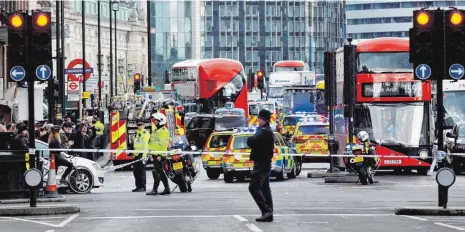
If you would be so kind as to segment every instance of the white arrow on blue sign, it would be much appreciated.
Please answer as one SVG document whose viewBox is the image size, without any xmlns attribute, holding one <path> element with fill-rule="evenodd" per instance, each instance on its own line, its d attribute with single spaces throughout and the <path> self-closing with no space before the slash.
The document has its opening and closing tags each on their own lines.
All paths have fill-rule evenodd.
<svg viewBox="0 0 465 232">
<path fill-rule="evenodd" d="M 457 80 L 463 78 L 465 72 L 464 67 L 460 64 L 452 64 L 449 69 L 449 76 L 454 79 Z"/>
<path fill-rule="evenodd" d="M 425 64 L 419 64 L 415 69 L 415 74 L 417 77 L 418 78 L 422 80 L 427 80 L 431 75 L 431 70 L 430 66 L 429 66 Z"/>
<path fill-rule="evenodd" d="M 15 66 L 11 68 L 10 73 L 10 78 L 14 81 L 22 81 L 25 77 L 25 69 L 23 67 L 19 66 Z"/>
<path fill-rule="evenodd" d="M 51 70 L 49 66 L 45 65 L 39 65 L 36 69 L 35 74 L 38 79 L 42 81 L 48 80 L 50 78 L 51 74 Z"/>
</svg>

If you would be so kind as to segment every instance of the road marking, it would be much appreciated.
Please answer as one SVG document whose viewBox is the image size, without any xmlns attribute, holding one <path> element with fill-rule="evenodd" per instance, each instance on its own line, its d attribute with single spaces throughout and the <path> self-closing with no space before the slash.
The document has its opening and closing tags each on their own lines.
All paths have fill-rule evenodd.
<svg viewBox="0 0 465 232">
<path fill-rule="evenodd" d="M 47 232 L 55 232 L 55 230 L 46 230 L 48 231 L 44 231 Z"/>
<path fill-rule="evenodd" d="M 70 222 L 79 216 L 79 214 L 74 214 L 70 216 L 70 217 L 63 221 L 59 224 L 56 226 L 60 227 L 63 227 Z"/>
<path fill-rule="evenodd" d="M 299 224 L 328 224 L 328 222 L 299 222 Z"/>
<path fill-rule="evenodd" d="M 99 216 L 91 217 L 93 216 L 85 217 L 79 217 L 82 219 L 129 219 L 150 218 L 173 218 L 177 217 L 184 218 L 205 218 L 228 217 L 234 217 L 237 215 L 142 215 L 138 216 Z M 357 217 L 366 217 L 389 216 L 397 216 L 392 214 L 274 214 L 273 217 L 294 217 L 317 216 L 336 216 Z M 258 215 L 241 215 L 241 217 L 248 216 L 253 217 Z"/>
<path fill-rule="evenodd" d="M 465 229 L 463 228 L 450 225 L 438 222 L 433 223 L 440 226 L 447 227 L 453 229 L 455 229 L 461 231 L 465 231 Z"/>
<path fill-rule="evenodd" d="M 408 218 L 417 220 L 422 221 L 428 221 L 428 219 L 423 218 L 414 216 L 402 215 L 403 217 L 407 217 Z"/>
<path fill-rule="evenodd" d="M 32 218 L 27 217 L 27 219 L 32 220 L 41 220 L 56 219 L 61 219 L 66 217 L 46 217 L 36 218 L 32 217 Z"/>
<path fill-rule="evenodd" d="M 208 208 L 202 207 L 204 208 L 197 209 L 191 208 L 187 209 L 181 208 L 162 208 L 152 209 L 154 208 L 146 209 L 118 209 L 118 211 L 182 211 L 207 211 L 218 210 L 218 207 Z M 279 210 L 310 210 L 308 209 L 315 210 L 322 210 L 329 209 L 327 210 L 345 209 L 349 209 L 346 207 L 310 207 L 312 208 L 304 207 L 273 207 Z M 371 210 L 388 209 L 390 210 L 395 208 L 393 207 L 365 207 L 355 208 L 351 207 L 350 209 L 357 210 Z M 248 207 L 243 207 L 241 208 L 230 208 L 227 210 L 248 210 L 257 209 L 252 207 L 246 208 Z M 107 209 L 101 209 L 99 210 L 94 210 L 97 211 L 103 211 L 107 212 L 109 210 Z"/>
<path fill-rule="evenodd" d="M 249 223 L 245 225 L 253 232 L 261 232 L 263 231 L 256 226 L 256 225 Z"/>
<path fill-rule="evenodd" d="M 235 218 L 242 222 L 249 221 L 247 219 L 239 215 L 234 215 Z"/>
</svg>

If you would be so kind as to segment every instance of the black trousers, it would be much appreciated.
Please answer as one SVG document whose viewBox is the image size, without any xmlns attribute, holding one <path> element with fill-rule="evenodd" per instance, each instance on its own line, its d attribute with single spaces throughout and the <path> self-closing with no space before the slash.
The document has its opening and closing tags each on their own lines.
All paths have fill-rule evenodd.
<svg viewBox="0 0 465 232">
<path fill-rule="evenodd" d="M 262 215 L 269 212 L 273 212 L 273 205 L 271 191 L 270 186 L 270 182 L 271 162 L 269 161 L 267 162 L 254 162 L 254 166 L 251 175 L 251 180 L 249 186 L 249 190 L 258 207 L 261 209 Z"/>
<path fill-rule="evenodd" d="M 137 162 L 136 162 L 133 167 L 133 173 L 134 175 L 136 188 L 141 189 L 146 189 L 146 165 L 141 161 Z M 136 156 L 136 159 L 140 159 L 141 156 Z"/>
<path fill-rule="evenodd" d="M 167 176 L 166 175 L 163 169 L 163 159 L 159 161 L 159 159 L 158 161 L 155 155 L 154 157 L 154 168 L 152 172 L 153 177 L 154 179 L 154 183 L 153 190 L 156 191 L 157 191 L 161 180 L 162 183 L 166 191 L 170 189 Z"/>
<path fill-rule="evenodd" d="M 68 160 L 64 158 L 59 154 L 55 154 L 56 170 L 57 171 L 59 167 L 60 166 L 64 166 L 68 168 L 64 171 L 64 172 L 61 178 L 62 180 L 66 180 L 67 176 L 69 175 L 72 170 L 74 166 L 73 163 Z"/>
</svg>

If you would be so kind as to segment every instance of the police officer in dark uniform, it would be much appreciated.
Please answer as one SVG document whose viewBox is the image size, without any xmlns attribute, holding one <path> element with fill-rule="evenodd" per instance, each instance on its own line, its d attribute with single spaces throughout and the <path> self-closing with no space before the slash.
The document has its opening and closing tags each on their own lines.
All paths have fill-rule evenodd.
<svg viewBox="0 0 465 232">
<path fill-rule="evenodd" d="M 271 112 L 263 109 L 259 112 L 258 121 L 259 126 L 254 136 L 248 138 L 247 143 L 251 149 L 250 158 L 255 164 L 251 173 L 251 179 L 249 187 L 249 190 L 256 203 L 262 212 L 262 216 L 256 219 L 257 222 L 273 222 L 273 205 L 271 191 L 269 183 L 270 183 L 271 161 L 273 156 L 274 144 L 274 135 L 270 125 Z"/>
</svg>

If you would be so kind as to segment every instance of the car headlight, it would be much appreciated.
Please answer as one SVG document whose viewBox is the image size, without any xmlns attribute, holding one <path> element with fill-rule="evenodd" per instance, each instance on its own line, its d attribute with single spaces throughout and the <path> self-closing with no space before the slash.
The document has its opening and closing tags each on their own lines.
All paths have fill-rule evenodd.
<svg viewBox="0 0 465 232">
<path fill-rule="evenodd" d="M 94 163 L 92 164 L 94 168 L 98 171 L 101 171 L 102 170 L 101 166 L 97 163 Z"/>
<path fill-rule="evenodd" d="M 428 158 L 428 154 L 429 154 L 427 150 L 420 150 L 418 153 L 421 159 L 427 159 Z"/>
</svg>

